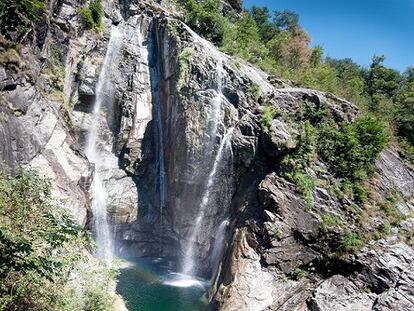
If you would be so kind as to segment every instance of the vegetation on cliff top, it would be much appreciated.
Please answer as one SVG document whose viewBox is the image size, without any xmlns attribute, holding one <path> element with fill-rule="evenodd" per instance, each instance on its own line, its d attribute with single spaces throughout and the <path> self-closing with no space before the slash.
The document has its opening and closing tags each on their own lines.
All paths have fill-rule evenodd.
<svg viewBox="0 0 414 311">
<path fill-rule="evenodd" d="M 103 10 L 100 0 L 93 0 L 88 6 L 80 8 L 80 12 L 81 16 L 83 25 L 88 29 L 92 29 L 97 30 L 102 26 Z"/>
<path fill-rule="evenodd" d="M 112 310 L 113 299 L 108 292 L 108 287 L 114 280 L 115 275 L 113 271 L 100 264 L 88 254 L 87 249 L 91 249 L 92 241 L 86 232 L 81 227 L 74 223 L 70 216 L 51 199 L 51 185 L 49 181 L 40 177 L 36 172 L 22 170 L 17 176 L 1 173 L 0 178 L 0 310 L 11 311 L 31 310 L 48 311 L 84 311 L 95 310 L 108 311 Z"/>
<path fill-rule="evenodd" d="M 363 112 L 369 112 L 390 125 L 389 128 L 396 130 L 389 133 L 394 135 L 394 142 L 398 144 L 405 153 L 408 160 L 413 160 L 411 154 L 413 150 L 414 136 L 414 68 L 410 67 L 402 74 L 395 70 L 384 66 L 385 56 L 374 56 L 370 68 L 363 68 L 350 59 L 342 59 L 324 58 L 322 46 L 310 47 L 310 37 L 300 25 L 300 18 L 296 13 L 289 11 L 277 11 L 272 14 L 266 7 L 253 6 L 250 10 L 239 13 L 222 10 L 222 6 L 218 0 L 199 1 L 195 0 L 176 0 L 184 11 L 185 20 L 195 31 L 213 42 L 226 53 L 242 58 L 259 66 L 268 72 L 284 78 L 295 86 L 301 86 L 323 90 L 345 98 L 358 105 Z"/>
</svg>

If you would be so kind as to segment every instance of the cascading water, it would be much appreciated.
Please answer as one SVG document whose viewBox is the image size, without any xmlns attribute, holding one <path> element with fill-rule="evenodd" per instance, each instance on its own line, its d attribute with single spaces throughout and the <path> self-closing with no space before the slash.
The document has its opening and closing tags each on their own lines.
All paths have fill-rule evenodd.
<svg viewBox="0 0 414 311">
<path fill-rule="evenodd" d="M 229 225 L 229 222 L 226 218 L 220 225 L 215 235 L 215 240 L 213 249 L 210 262 L 214 270 L 211 276 L 210 283 L 213 283 L 215 276 L 216 276 L 220 261 L 223 253 L 225 238 L 225 234 L 227 229 Z"/>
<path fill-rule="evenodd" d="M 216 179 L 217 171 L 224 157 L 225 150 L 230 147 L 230 143 L 234 128 L 230 128 L 222 139 L 218 150 L 215 156 L 213 164 L 207 180 L 207 183 L 203 195 L 196 220 L 190 232 L 190 238 L 184 256 L 182 270 L 182 274 L 187 275 L 193 275 L 195 271 L 194 270 L 194 252 L 200 232 L 202 223 L 208 206 L 210 202 L 212 190 Z M 217 58 L 216 71 L 216 96 L 213 101 L 212 110 L 210 114 L 211 125 L 208 131 L 208 135 L 212 143 L 214 143 L 217 133 L 218 126 L 221 115 L 223 95 L 222 93 L 223 77 L 224 70 L 223 67 L 223 60 L 221 54 L 215 53 Z"/>
<path fill-rule="evenodd" d="M 217 170 L 223 158 L 224 152 L 226 148 L 231 147 L 230 143 L 234 128 L 230 128 L 226 134 L 223 138 L 221 142 L 214 162 L 213 167 L 209 175 L 207 183 L 204 194 L 202 198 L 198 215 L 195 223 L 191 231 L 190 240 L 184 257 L 184 261 L 182 273 L 185 275 L 192 275 L 194 267 L 194 248 L 197 242 L 197 238 L 200 232 L 201 226 L 202 221 L 205 215 L 206 209 L 209 203 L 212 190 L 216 178 Z"/>
<path fill-rule="evenodd" d="M 158 172 L 159 207 L 159 241 L 160 255 L 162 254 L 163 226 L 164 209 L 166 205 L 167 190 L 166 183 L 165 157 L 164 152 L 164 133 L 161 106 L 161 101 L 159 97 L 159 73 L 157 67 L 158 60 L 154 45 L 155 44 L 153 36 L 149 35 L 147 42 L 147 58 L 149 62 L 150 79 L 151 87 L 153 110 L 155 125 L 155 137 L 159 138 L 156 144 L 156 148 Z"/>
<path fill-rule="evenodd" d="M 95 91 L 95 100 L 91 124 L 87 135 L 86 148 L 85 152 L 89 161 L 95 165 L 93 180 L 91 187 L 92 210 L 93 214 L 95 235 L 98 247 L 97 256 L 111 263 L 113 249 L 112 236 L 107 217 L 107 211 L 108 199 L 107 192 L 104 187 L 101 174 L 101 161 L 97 142 L 98 136 L 98 128 L 100 120 L 100 111 L 104 103 L 108 104 L 108 101 L 113 97 L 111 81 L 110 66 L 114 64 L 119 57 L 119 53 L 121 49 L 123 36 L 119 27 L 113 27 L 105 56 Z"/>
</svg>

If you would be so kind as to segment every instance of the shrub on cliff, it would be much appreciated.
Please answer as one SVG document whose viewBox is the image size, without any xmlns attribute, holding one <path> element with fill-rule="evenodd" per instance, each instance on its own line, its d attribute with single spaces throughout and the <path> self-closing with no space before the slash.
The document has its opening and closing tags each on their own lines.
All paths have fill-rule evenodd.
<svg viewBox="0 0 414 311">
<path fill-rule="evenodd" d="M 361 117 L 353 124 L 344 124 L 338 129 L 332 124 L 324 126 L 321 131 L 319 137 L 319 153 L 322 157 L 331 167 L 339 177 L 344 177 L 354 181 L 361 179 L 373 165 L 376 158 L 386 145 L 388 141 L 388 135 L 387 128 L 385 123 L 373 117 Z"/>
<path fill-rule="evenodd" d="M 80 13 L 82 18 L 82 22 L 87 29 L 98 29 L 101 27 L 103 15 L 103 11 L 102 6 L 100 0 L 95 0 L 90 3 L 88 7 L 84 7 L 80 9 Z"/>
<path fill-rule="evenodd" d="M 55 311 L 92 310 L 111 310 L 111 299 L 106 290 L 107 283 L 111 281 L 103 266 L 92 264 L 85 248 L 91 248 L 91 240 L 83 229 L 73 222 L 69 214 L 54 204 L 51 198 L 51 185 L 49 181 L 42 178 L 34 171 L 22 171 L 19 175 L 13 176 L 6 174 L 0 174 L 0 310 L 14 311 L 23 310 Z M 95 301 L 106 301 L 106 309 L 101 309 L 90 307 Z M 94 271 L 93 275 L 86 276 L 85 267 Z"/>
</svg>

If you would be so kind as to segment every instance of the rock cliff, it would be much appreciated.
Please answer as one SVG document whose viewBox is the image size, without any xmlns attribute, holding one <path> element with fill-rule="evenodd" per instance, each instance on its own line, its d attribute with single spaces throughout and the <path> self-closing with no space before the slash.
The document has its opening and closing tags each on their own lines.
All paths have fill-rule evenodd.
<svg viewBox="0 0 414 311">
<path fill-rule="evenodd" d="M 95 168 L 84 154 L 87 130 L 90 126 L 96 85 L 113 27 L 123 33 L 119 50 L 110 63 L 111 81 L 105 88 L 105 101 L 98 125 L 99 168 L 109 199 L 108 210 L 117 253 L 123 256 L 160 256 L 172 258 L 179 270 L 190 246 L 192 259 L 197 263 L 196 275 L 215 280 L 209 292 L 210 301 L 220 310 L 412 310 L 414 306 L 414 252 L 412 248 L 414 173 L 391 147 L 382 152 L 376 163 L 377 172 L 371 183 L 374 194 L 384 199 L 391 191 L 401 198 L 396 208 L 401 221 L 391 229 L 389 235 L 378 237 L 351 256 L 342 258 L 326 256 L 333 240 L 341 238 L 333 228 L 327 238 L 324 215 L 333 215 L 347 222 L 352 230 L 360 205 L 340 198 L 328 190 L 329 183 L 320 182 L 312 193 L 314 206 L 311 210 L 297 187 L 281 173 L 280 160 L 297 146 L 300 129 L 294 124 L 319 113 L 338 124 L 354 122 L 359 112 L 353 104 L 323 92 L 274 84 L 267 74 L 245 62 L 224 54 L 185 25 L 170 6 L 144 1 L 103 1 L 104 25 L 100 32 L 83 29 L 78 11 L 81 5 L 75 0 L 51 1 L 48 15 L 30 40 L 17 50 L 8 48 L 7 42 L 2 42 L 0 77 L 1 94 L 0 117 L 0 154 L 2 167 L 14 171 L 23 166 L 32 166 L 52 180 L 54 195 L 80 223 L 94 230 L 89 191 Z M 309 172 L 316 180 L 327 181 L 335 179 L 327 164 L 318 159 L 315 171 Z M 265 131 L 261 122 L 264 107 L 270 106 L 281 113 Z M 368 231 L 376 232 L 387 220 L 373 214 L 365 223 Z M 236 10 L 240 10 L 239 1 L 228 1 Z M 229 224 L 219 230 L 224 221 Z"/>
</svg>

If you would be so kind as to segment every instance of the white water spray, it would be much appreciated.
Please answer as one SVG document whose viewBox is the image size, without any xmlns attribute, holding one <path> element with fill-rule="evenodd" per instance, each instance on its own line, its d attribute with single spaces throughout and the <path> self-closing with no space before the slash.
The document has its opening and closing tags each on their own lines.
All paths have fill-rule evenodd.
<svg viewBox="0 0 414 311">
<path fill-rule="evenodd" d="M 222 140 L 219 148 L 214 162 L 213 167 L 209 175 L 207 185 L 201 202 L 198 216 L 194 225 L 192 228 L 190 237 L 189 246 L 185 252 L 183 268 L 183 274 L 187 275 L 191 275 L 194 271 L 194 248 L 197 242 L 197 238 L 200 232 L 201 228 L 201 223 L 204 217 L 207 208 L 209 203 L 212 190 L 216 178 L 217 170 L 222 159 L 226 148 L 231 147 L 230 143 L 234 128 L 230 128 Z"/>
<path fill-rule="evenodd" d="M 225 234 L 227 229 L 229 225 L 229 221 L 227 219 L 222 222 L 218 228 L 217 232 L 216 232 L 214 245 L 211 257 L 211 266 L 213 267 L 213 271 L 211 277 L 210 282 L 211 284 L 214 280 L 216 276 L 220 261 L 223 254 L 225 238 Z"/>
<path fill-rule="evenodd" d="M 91 187 L 92 208 L 94 223 L 94 227 L 96 234 L 96 239 L 98 247 L 97 256 L 105 260 L 109 263 L 112 261 L 113 245 L 111 232 L 107 217 L 107 211 L 108 199 L 107 192 L 104 187 L 100 173 L 101 165 L 101 157 L 97 147 L 98 129 L 100 118 L 100 111 L 104 101 L 113 99 L 111 80 L 111 65 L 114 65 L 119 57 L 119 53 L 121 49 L 123 36 L 122 33 L 118 27 L 113 27 L 105 56 L 95 91 L 95 101 L 93 109 L 92 121 L 87 135 L 86 148 L 85 152 L 89 161 L 95 165 L 93 180 Z"/>
</svg>

